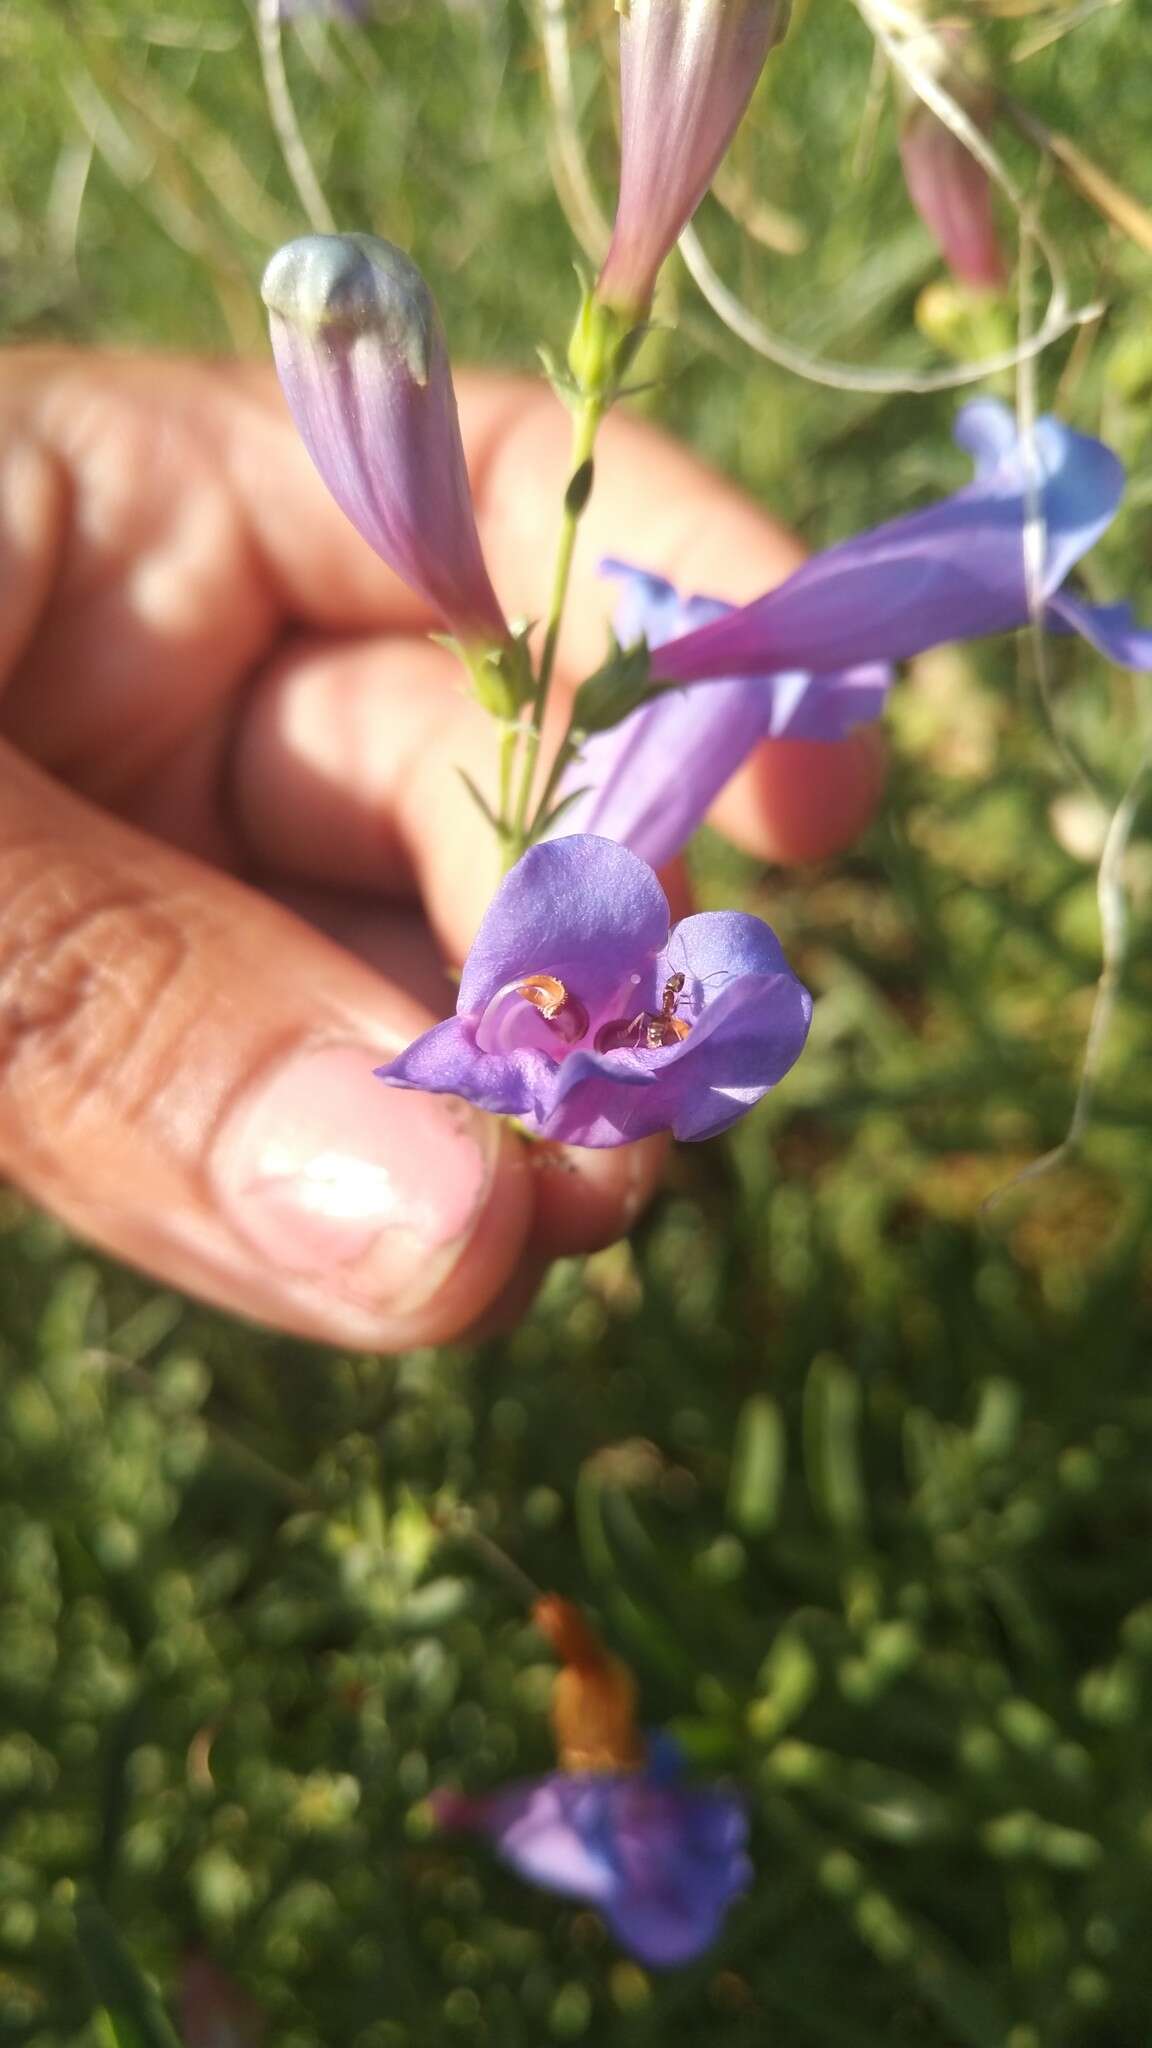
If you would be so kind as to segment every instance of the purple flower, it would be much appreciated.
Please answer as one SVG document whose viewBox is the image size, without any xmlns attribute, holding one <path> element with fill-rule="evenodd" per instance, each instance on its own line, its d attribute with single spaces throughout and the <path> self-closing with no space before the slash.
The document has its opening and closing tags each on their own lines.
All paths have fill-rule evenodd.
<svg viewBox="0 0 1152 2048">
<path fill-rule="evenodd" d="M 945 642 L 1006 632 L 1027 624 L 1030 615 L 1024 531 L 1030 507 L 1028 464 L 1011 411 L 997 400 L 979 399 L 961 409 L 955 435 L 977 465 L 974 483 L 925 510 L 895 519 L 813 557 L 768 594 L 661 646 L 652 673 L 676 683 L 746 674 L 774 680 L 786 671 L 803 670 L 812 675 L 809 734 L 821 738 L 816 709 L 825 678 L 860 664 L 901 660 Z M 1128 604 L 1092 605 L 1062 588 L 1073 566 L 1109 525 L 1121 500 L 1124 477 L 1119 459 L 1102 443 L 1045 416 L 1035 428 L 1033 488 L 1044 531 L 1039 583 L 1045 622 L 1056 631 L 1076 631 L 1112 660 L 1131 668 L 1152 669 L 1152 631 L 1137 627 Z"/>
<path fill-rule="evenodd" d="M 574 798 L 557 823 L 557 834 L 589 832 L 619 841 L 656 869 L 682 849 L 744 757 L 764 738 L 838 739 L 880 715 L 892 676 L 887 664 L 874 663 L 819 678 L 798 670 L 771 677 L 739 676 L 661 693 L 614 727 L 590 737 L 564 777 L 557 795 Z M 643 638 L 652 649 L 730 615 L 736 607 L 704 596 L 682 598 L 668 581 L 620 562 L 608 561 L 601 566 L 624 586 L 614 622 L 617 639 L 627 648 Z"/>
<path fill-rule="evenodd" d="M 669 907 L 656 877 L 633 853 L 605 838 L 582 835 L 533 846 L 505 878 L 487 911 L 463 970 L 456 1015 L 425 1033 L 379 1074 L 392 1085 L 456 1094 L 491 1112 L 512 1115 L 541 1136 L 587 1147 L 610 1147 L 667 1129 L 683 1140 L 709 1137 L 733 1123 L 788 1071 L 804 1047 L 812 1001 L 790 970 L 775 935 L 754 915 L 732 912 L 692 915 L 669 932 Z"/>
<path fill-rule="evenodd" d="M 634 318 L 642 318 L 650 302 L 659 269 L 703 197 L 746 109 L 766 57 L 787 26 L 787 0 L 631 0 L 620 12 L 622 150 L 620 197 L 611 245 L 595 293 L 602 302 Z"/>
<path fill-rule="evenodd" d="M 419 270 L 403 252 L 371 235 L 308 235 L 287 245 L 271 258 L 262 285 L 278 373 L 293 417 L 313 461 L 337 502 L 370 545 L 446 622 L 467 647 L 499 646 L 508 641 L 509 630 L 484 564 L 470 491 L 446 346 L 435 304 Z"/>
<path fill-rule="evenodd" d="M 690 1786 L 668 1781 L 667 1745 L 654 1745 L 650 1764 L 641 1772 L 553 1773 L 474 1799 L 446 1792 L 433 1796 L 433 1808 L 442 1825 L 479 1830 L 490 1839 L 499 1857 L 534 1885 L 595 1905 L 622 1947 L 651 1968 L 668 1968 L 691 1963 L 715 1942 L 732 1899 L 749 1884 L 752 1870 L 746 1855 L 747 1821 L 743 1801 L 733 1789 Z"/>
</svg>

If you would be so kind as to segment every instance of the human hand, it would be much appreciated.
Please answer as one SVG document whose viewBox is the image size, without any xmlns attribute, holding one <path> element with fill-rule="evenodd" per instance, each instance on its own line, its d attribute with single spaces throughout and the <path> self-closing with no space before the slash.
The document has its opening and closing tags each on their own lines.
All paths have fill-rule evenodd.
<svg viewBox="0 0 1152 2048">
<path fill-rule="evenodd" d="M 455 659 L 423 636 L 433 622 L 342 518 L 300 448 L 270 372 L 254 366 L 29 350 L 0 364 L 0 1171 L 90 1239 L 163 1280 L 268 1323 L 326 1341 L 387 1349 L 441 1341 L 521 1306 L 550 1258 L 599 1248 L 628 1228 L 660 1176 L 661 1141 L 601 1153 L 532 1145 L 462 1103 L 383 1089 L 371 1071 L 453 1005 L 444 963 L 461 961 L 497 880 L 495 844 L 454 770 L 492 783 L 493 726 L 461 687 Z M 728 486 L 651 428 L 618 416 L 604 430 L 560 657 L 569 684 L 601 659 L 613 592 L 595 574 L 600 555 L 625 552 L 680 583 L 742 601 L 780 578 L 800 559 L 796 544 Z M 462 421 L 491 576 L 510 614 L 539 615 L 567 462 L 567 419 L 548 390 L 510 378 L 460 379 Z M 766 742 L 725 794 L 716 822 L 765 858 L 812 859 L 846 844 L 871 814 L 882 774 L 872 733 L 840 743 Z"/>
</svg>

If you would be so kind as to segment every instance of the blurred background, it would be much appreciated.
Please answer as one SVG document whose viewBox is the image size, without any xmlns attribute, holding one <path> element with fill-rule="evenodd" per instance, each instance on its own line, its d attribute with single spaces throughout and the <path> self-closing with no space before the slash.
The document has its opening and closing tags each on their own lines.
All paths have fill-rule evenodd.
<svg viewBox="0 0 1152 2048">
<path fill-rule="evenodd" d="M 889 798 L 867 842 L 836 864 L 788 873 L 759 870 L 706 836 L 694 861 L 701 898 L 766 914 L 818 1000 L 812 1048 L 786 1086 L 728 1139 L 678 1152 L 667 1189 L 629 1244 L 554 1271 L 525 1326 L 507 1341 L 392 1360 L 317 1352 L 189 1305 L 96 1258 L 0 1190 L 0 2041 L 7 2048 L 149 2047 L 148 1977 L 198 2048 L 427 2048 L 574 2041 L 796 2048 L 1132 2048 L 1150 2036 L 1152 1827 L 1151 858 L 1146 810 L 1109 882 L 1130 916 L 1128 952 L 1082 1142 L 1048 1174 L 1016 1179 L 1068 1131 L 1101 968 L 1096 874 L 1109 817 L 1149 736 L 1148 688 L 1072 641 L 1049 648 L 1052 738 L 1027 641 L 931 656 L 893 693 Z M 264 353 L 258 278 L 268 252 L 302 225 L 271 124 L 246 0 L 24 0 L 0 14 L 0 278 L 7 339 Z M 337 218 L 409 246 L 435 287 L 457 359 L 532 366 L 537 342 L 561 348 L 574 315 L 573 240 L 553 191 L 547 98 L 532 11 L 502 0 L 378 0 L 361 22 L 305 16 L 285 27 L 285 59 L 302 126 Z M 420 1802 L 443 1779 L 479 1790 L 548 1765 L 549 1660 L 512 1585 L 449 1523 L 483 1530 L 539 1582 L 585 1602 L 642 1680 L 646 1718 L 673 1726 L 698 1764 L 749 1787 L 757 1880 L 707 1961 L 662 1979 L 620 1956 L 594 1916 L 527 1889 L 472 1844 L 432 1835 Z M 775 332 L 811 354 L 917 373 L 1013 344 L 1017 299 L 960 292 L 906 198 L 893 103 L 864 24 L 845 0 L 802 0 L 699 227 L 716 263 Z M 1146 0 L 992 1 L 968 14 L 1004 92 L 1080 154 L 1062 161 L 1005 121 L 995 138 L 1064 257 L 1073 301 L 1103 308 L 1041 360 L 1038 399 L 1116 446 L 1131 472 L 1125 511 L 1086 565 L 1091 590 L 1152 612 L 1152 238 Z M 657 387 L 641 401 L 819 545 L 961 483 L 966 465 L 949 440 L 956 396 L 860 393 L 802 382 L 741 349 L 678 271 L 668 280 Z M 610 210 L 615 161 L 611 0 L 571 0 L 575 97 L 594 177 Z M 92 1973 L 126 1982 L 120 2020 L 99 2019 Z"/>
</svg>

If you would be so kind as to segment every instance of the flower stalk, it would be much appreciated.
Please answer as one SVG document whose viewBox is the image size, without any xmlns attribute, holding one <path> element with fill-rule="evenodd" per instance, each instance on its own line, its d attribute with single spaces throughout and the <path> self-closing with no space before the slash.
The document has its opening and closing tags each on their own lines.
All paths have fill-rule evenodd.
<svg viewBox="0 0 1152 2048">
<path fill-rule="evenodd" d="M 620 392 L 621 386 L 647 328 L 619 315 L 586 290 L 567 353 L 571 385 L 560 387 L 574 411 L 568 485 L 565 492 L 540 657 L 526 722 L 521 726 L 522 745 L 514 809 L 504 834 L 505 869 L 512 868 L 542 828 L 548 804 L 573 753 L 573 734 L 566 736 L 535 809 L 532 804 L 544 721 L 549 700 L 580 525 L 594 486 L 596 441 L 604 419 Z"/>
</svg>

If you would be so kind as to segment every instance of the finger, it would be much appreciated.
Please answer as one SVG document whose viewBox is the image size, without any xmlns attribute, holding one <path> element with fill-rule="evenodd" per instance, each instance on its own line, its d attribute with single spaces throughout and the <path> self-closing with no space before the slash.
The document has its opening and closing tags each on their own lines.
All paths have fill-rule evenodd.
<svg viewBox="0 0 1152 2048">
<path fill-rule="evenodd" d="M 276 877 L 421 901 L 447 960 L 461 965 L 501 877 L 501 857 L 493 831 L 465 786 L 464 774 L 491 804 L 497 799 L 498 741 L 493 722 L 461 685 L 457 663 L 443 649 L 421 638 L 332 640 L 303 635 L 283 649 L 252 681 L 234 740 L 230 780 L 230 816 L 258 870 Z M 558 741 L 564 707 L 553 703 L 543 755 Z M 683 877 L 666 876 L 676 916 L 684 899 Z"/>
<path fill-rule="evenodd" d="M 385 1348 L 440 1341 L 475 1321 L 509 1281 L 530 1240 L 534 1196 L 522 1146 L 498 1123 L 455 1101 L 384 1089 L 371 1070 L 430 1021 L 421 1006 L 266 900 L 101 816 L 7 752 L 0 750 L 0 1170 L 88 1237 L 177 1285 L 273 1324 L 330 1341 Z"/>
<path fill-rule="evenodd" d="M 532 1244 L 546 1259 L 600 1251 L 628 1233 L 655 1193 L 663 1177 L 669 1146 L 667 1138 L 659 1137 L 604 1151 L 580 1150 L 544 1142 L 529 1146 L 529 1161 L 535 1177 L 535 1216 Z"/>
<path fill-rule="evenodd" d="M 863 727 L 840 741 L 771 740 L 763 742 L 746 761 L 713 810 L 713 822 L 731 838 L 758 857 L 789 865 L 826 859 L 857 842 L 880 806 L 885 783 L 887 751 L 880 727 Z"/>
</svg>

